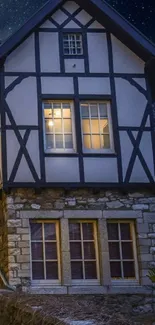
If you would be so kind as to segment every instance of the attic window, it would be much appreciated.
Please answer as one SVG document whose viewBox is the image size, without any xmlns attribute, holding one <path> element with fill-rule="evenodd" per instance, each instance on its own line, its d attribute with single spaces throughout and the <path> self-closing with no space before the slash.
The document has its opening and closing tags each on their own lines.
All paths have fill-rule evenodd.
<svg viewBox="0 0 155 325">
<path fill-rule="evenodd" d="M 82 55 L 83 53 L 82 36 L 80 33 L 72 34 L 74 33 L 68 33 L 70 34 L 65 33 L 63 36 L 63 47 L 64 55 Z"/>
</svg>

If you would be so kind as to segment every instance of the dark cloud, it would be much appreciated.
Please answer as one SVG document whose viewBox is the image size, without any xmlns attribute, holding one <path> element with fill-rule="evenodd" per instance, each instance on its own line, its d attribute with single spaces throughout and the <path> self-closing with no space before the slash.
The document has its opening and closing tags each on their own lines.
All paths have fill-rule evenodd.
<svg viewBox="0 0 155 325">
<path fill-rule="evenodd" d="M 0 39 L 3 41 L 18 29 L 22 25 L 42 6 L 48 1 L 46 0 L 0 0 Z M 106 0 L 110 5 L 114 7 L 117 11 L 127 19 L 137 28 L 143 33 L 151 40 L 155 42 L 155 4 L 153 4 L 153 0 Z"/>
</svg>

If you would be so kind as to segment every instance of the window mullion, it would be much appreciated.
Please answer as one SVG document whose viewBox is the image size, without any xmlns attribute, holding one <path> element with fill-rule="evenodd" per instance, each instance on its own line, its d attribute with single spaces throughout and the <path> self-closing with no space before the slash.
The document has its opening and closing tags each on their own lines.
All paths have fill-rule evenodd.
<svg viewBox="0 0 155 325">
<path fill-rule="evenodd" d="M 85 279 L 85 268 L 84 253 L 84 248 L 83 235 L 82 222 L 80 222 L 80 226 L 81 236 L 81 247 L 82 257 L 82 261 L 83 275 L 83 279 Z"/>
<path fill-rule="evenodd" d="M 120 256 L 121 270 L 122 275 L 122 279 L 124 279 L 124 275 L 123 264 L 122 249 L 121 238 L 120 223 L 118 223 L 119 238 L 119 242 Z"/>
</svg>

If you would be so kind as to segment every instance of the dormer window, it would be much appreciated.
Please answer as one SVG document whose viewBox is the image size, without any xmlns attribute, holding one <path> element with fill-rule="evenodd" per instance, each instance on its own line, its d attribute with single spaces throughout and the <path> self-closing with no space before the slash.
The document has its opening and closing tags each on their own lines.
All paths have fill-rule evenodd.
<svg viewBox="0 0 155 325">
<path fill-rule="evenodd" d="M 83 49 L 82 38 L 82 34 L 78 33 L 65 33 L 63 36 L 63 47 L 64 55 L 83 55 Z"/>
</svg>

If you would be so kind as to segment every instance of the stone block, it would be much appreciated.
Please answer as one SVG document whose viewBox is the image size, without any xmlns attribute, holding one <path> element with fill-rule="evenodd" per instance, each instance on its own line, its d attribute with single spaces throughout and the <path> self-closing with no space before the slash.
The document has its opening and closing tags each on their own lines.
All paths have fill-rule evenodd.
<svg viewBox="0 0 155 325">
<path fill-rule="evenodd" d="M 150 254 L 141 254 L 140 258 L 142 262 L 143 261 L 150 262 L 152 259 L 152 255 Z"/>
<path fill-rule="evenodd" d="M 10 227 L 21 227 L 21 220 L 17 219 L 9 219 L 7 222 L 7 226 Z"/>
<path fill-rule="evenodd" d="M 151 254 L 155 254 L 155 247 L 150 247 L 150 252 Z"/>
<path fill-rule="evenodd" d="M 33 294 L 59 294 L 57 295 L 61 294 L 66 295 L 67 293 L 67 287 L 63 286 L 57 286 L 55 287 L 51 286 L 53 287 L 49 286 L 39 287 L 32 286 L 29 290 L 30 293 Z"/>
<path fill-rule="evenodd" d="M 11 255 L 14 256 L 20 255 L 20 249 L 18 248 L 10 248 L 8 249 L 8 253 L 11 257 Z"/>
<path fill-rule="evenodd" d="M 144 193 L 141 193 L 136 192 L 132 193 L 129 193 L 129 197 L 134 198 L 143 198 L 144 197 Z"/>
<path fill-rule="evenodd" d="M 64 218 L 72 218 L 87 219 L 87 218 L 94 219 L 102 218 L 102 211 L 100 210 L 64 210 Z"/>
<path fill-rule="evenodd" d="M 153 223 L 155 224 L 155 213 L 152 212 L 148 213 L 150 212 L 145 213 L 145 211 L 143 215 L 144 217 L 144 222 Z"/>
<path fill-rule="evenodd" d="M 134 219 L 141 218 L 142 220 L 142 212 L 140 211 L 124 210 L 118 210 L 120 211 L 112 210 L 104 210 L 103 213 L 103 218 L 112 219 Z"/>
<path fill-rule="evenodd" d="M 30 247 L 30 242 L 28 241 L 22 241 L 18 242 L 18 247 L 21 248 L 25 248 Z"/>
<path fill-rule="evenodd" d="M 26 278 L 30 277 L 30 270 L 28 269 L 26 270 L 19 270 L 18 273 L 18 277 L 22 277 Z"/>
<path fill-rule="evenodd" d="M 21 265 L 21 269 L 24 270 L 30 270 L 30 263 L 22 263 Z"/>
<path fill-rule="evenodd" d="M 17 263 L 27 263 L 25 262 L 30 263 L 30 255 L 18 255 L 17 258 Z"/>
<path fill-rule="evenodd" d="M 141 234 L 137 234 L 137 238 L 142 239 L 147 239 L 148 238 L 148 234 L 146 233 L 147 234 L 143 233 L 139 233 Z"/>
<path fill-rule="evenodd" d="M 8 242 L 8 247 L 10 248 L 14 248 L 15 246 L 15 242 Z"/>
<path fill-rule="evenodd" d="M 27 219 L 22 219 L 22 227 L 27 228 L 29 228 L 29 220 Z"/>
<path fill-rule="evenodd" d="M 155 239 L 155 233 L 148 233 L 148 238 Z"/>
<path fill-rule="evenodd" d="M 151 246 L 151 239 L 138 239 L 138 245 L 143 246 Z"/>
<path fill-rule="evenodd" d="M 148 277 L 144 276 L 145 277 L 141 277 L 141 284 L 145 286 L 149 286 L 153 284 L 152 283 L 150 279 Z"/>
<path fill-rule="evenodd" d="M 24 205 L 22 204 L 15 204 L 14 206 L 15 210 L 19 210 L 23 209 Z"/>
<path fill-rule="evenodd" d="M 137 225 L 137 232 L 140 233 L 145 233 L 145 235 L 148 231 L 149 233 L 149 228 L 148 223 L 144 222 L 146 223 L 138 224 Z"/>
<path fill-rule="evenodd" d="M 74 286 L 68 287 L 68 293 L 71 294 L 101 294 L 105 293 L 105 289 L 104 286 L 97 285 L 91 286 L 86 286 L 82 285 L 80 286 L 76 286 L 72 285 Z"/>
<path fill-rule="evenodd" d="M 11 255 L 12 256 L 8 256 L 8 262 L 11 263 L 15 263 L 15 257 Z"/>
<path fill-rule="evenodd" d="M 37 210 L 38 210 L 42 207 L 40 205 L 36 204 L 31 204 L 31 208 Z"/>
<path fill-rule="evenodd" d="M 118 209 L 124 206 L 125 205 L 120 202 L 121 201 L 115 200 L 117 201 L 107 202 L 106 201 L 106 206 L 110 209 Z"/>
<path fill-rule="evenodd" d="M 22 249 L 22 254 L 25 255 L 31 254 L 30 253 L 30 249 L 28 248 L 22 248 L 21 251 Z"/>
<path fill-rule="evenodd" d="M 70 251 L 69 238 L 69 233 L 68 220 L 64 218 L 62 218 L 60 219 L 60 223 L 61 239 L 61 250 L 65 252 L 66 252 Z"/>
<path fill-rule="evenodd" d="M 50 210 L 52 211 L 46 210 L 27 210 L 23 211 L 24 210 L 20 211 L 20 214 L 21 218 L 28 219 L 26 218 L 31 219 L 40 218 L 45 219 L 43 218 L 47 219 L 50 218 L 48 219 L 54 218 L 52 219 L 58 218 L 56 219 L 63 217 L 63 211 L 57 210 Z"/>
<path fill-rule="evenodd" d="M 138 248 L 140 253 L 143 254 L 147 254 L 151 251 L 150 250 L 149 246 L 139 246 Z"/>
<path fill-rule="evenodd" d="M 13 204 L 14 201 L 13 198 L 14 197 L 8 196 L 6 198 L 6 203 L 7 205 L 12 204 Z"/>
<path fill-rule="evenodd" d="M 148 210 L 149 206 L 146 204 L 135 204 L 132 206 L 133 210 Z"/>
<path fill-rule="evenodd" d="M 28 234 L 25 234 L 21 235 L 21 240 L 24 241 L 29 241 L 30 239 L 30 235 Z"/>
<path fill-rule="evenodd" d="M 21 280 L 18 278 L 9 278 L 9 281 L 10 285 L 15 286 L 19 284 L 21 284 Z"/>
<path fill-rule="evenodd" d="M 21 238 L 20 235 L 14 234 L 10 235 L 8 235 L 8 241 L 11 242 L 16 242 L 20 241 Z"/>
<path fill-rule="evenodd" d="M 17 228 L 17 234 L 29 234 L 29 228 Z"/>
<path fill-rule="evenodd" d="M 151 212 L 155 211 L 155 204 L 150 204 L 150 210 Z"/>
</svg>

